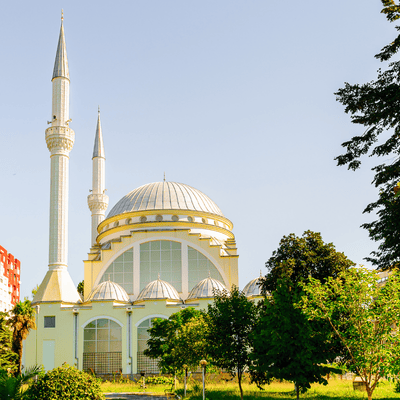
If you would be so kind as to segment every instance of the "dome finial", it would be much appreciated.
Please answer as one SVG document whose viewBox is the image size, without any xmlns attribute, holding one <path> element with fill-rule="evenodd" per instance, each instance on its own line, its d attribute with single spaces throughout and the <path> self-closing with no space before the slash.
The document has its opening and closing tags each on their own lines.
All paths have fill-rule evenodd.
<svg viewBox="0 0 400 400">
<path fill-rule="evenodd" d="M 209 269 L 208 274 L 208 278 L 211 278 L 211 274 Z"/>
<path fill-rule="evenodd" d="M 158 280 L 160 280 L 160 273 L 158 273 Z"/>
<path fill-rule="evenodd" d="M 100 116 L 100 106 L 98 106 L 98 113 Z"/>
<path fill-rule="evenodd" d="M 165 173 L 164 171 L 164 176 L 163 180 L 165 183 L 166 179 Z"/>
<path fill-rule="evenodd" d="M 62 8 L 61 15 L 61 20 L 63 23 L 64 18 L 63 14 L 63 10 Z"/>
<path fill-rule="evenodd" d="M 263 278 L 262 274 L 262 270 L 260 268 L 260 278 Z"/>
</svg>

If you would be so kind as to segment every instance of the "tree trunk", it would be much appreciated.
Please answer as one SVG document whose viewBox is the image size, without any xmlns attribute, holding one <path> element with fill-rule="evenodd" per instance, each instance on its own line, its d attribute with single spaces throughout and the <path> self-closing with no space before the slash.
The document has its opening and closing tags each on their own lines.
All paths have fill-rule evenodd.
<svg viewBox="0 0 400 400">
<path fill-rule="evenodd" d="M 373 389 L 372 391 L 368 384 L 366 384 L 366 389 L 368 397 L 368 400 L 372 400 L 372 399 Z"/>
<path fill-rule="evenodd" d="M 184 397 L 186 397 L 186 393 L 187 379 L 187 374 L 188 376 L 187 372 L 188 372 L 187 368 L 185 368 L 184 384 Z"/>
<path fill-rule="evenodd" d="M 243 391 L 241 382 L 242 376 L 242 374 L 241 369 L 240 371 L 238 367 L 238 382 L 240 391 L 241 399 L 242 400 L 243 400 Z"/>
<path fill-rule="evenodd" d="M 297 400 L 299 400 L 299 387 L 295 382 L 296 394 Z"/>
</svg>

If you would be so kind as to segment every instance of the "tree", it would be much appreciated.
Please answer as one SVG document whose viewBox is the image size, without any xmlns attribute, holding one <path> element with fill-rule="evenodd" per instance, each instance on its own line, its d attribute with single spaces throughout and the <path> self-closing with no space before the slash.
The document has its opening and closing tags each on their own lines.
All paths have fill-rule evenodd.
<svg viewBox="0 0 400 400">
<path fill-rule="evenodd" d="M 201 359 L 207 358 L 206 347 L 206 337 L 207 325 L 205 316 L 201 311 L 196 310 L 192 307 L 188 307 L 178 312 L 173 314 L 167 319 L 157 319 L 153 320 L 153 325 L 149 330 L 150 338 L 147 343 L 148 347 L 144 352 L 145 355 L 151 358 L 159 360 L 159 366 L 163 371 L 175 373 L 184 369 L 184 364 L 190 368 L 197 369 Z"/>
<path fill-rule="evenodd" d="M 264 384 L 268 384 L 274 379 L 283 379 L 295 382 L 297 399 L 299 399 L 299 391 L 304 392 L 311 387 L 310 384 L 316 382 L 324 384 L 328 383 L 324 376 L 337 369 L 327 366 L 326 362 L 329 357 L 326 350 L 331 347 L 326 345 L 330 338 L 330 334 L 318 320 L 310 324 L 303 313 L 293 305 L 299 299 L 299 292 L 293 290 L 293 282 L 287 279 L 285 280 L 279 279 L 275 289 L 270 297 L 266 297 L 259 320 L 252 335 L 254 349 L 251 355 L 253 362 L 249 369 L 253 381 L 260 387 Z"/>
<path fill-rule="evenodd" d="M 349 169 L 355 170 L 361 167 L 361 158 L 366 155 L 380 157 L 384 157 L 387 161 L 372 168 L 375 173 L 373 184 L 381 190 L 377 201 L 371 203 L 365 208 L 364 213 L 376 212 L 378 219 L 371 223 L 366 223 L 361 226 L 368 230 L 371 239 L 380 243 L 377 251 L 373 251 L 366 259 L 379 269 L 385 270 L 400 266 L 400 231 L 395 222 L 400 214 L 400 198 L 394 198 L 393 189 L 400 178 L 400 159 L 399 155 L 400 147 L 400 60 L 389 63 L 387 70 L 383 71 L 379 68 L 377 79 L 361 85 L 345 83 L 344 88 L 339 89 L 335 94 L 339 102 L 345 106 L 345 112 L 349 114 L 353 123 L 363 126 L 365 130 L 363 134 L 354 137 L 342 144 L 347 151 L 336 158 L 338 165 L 348 165 Z M 398 52 L 400 45 L 400 34 L 392 42 L 383 48 L 375 57 L 382 62 L 388 61 Z M 389 22 L 393 22 L 400 18 L 400 7 L 395 0 L 381 0 L 383 5 L 382 13 L 386 15 Z M 400 32 L 400 26 L 395 28 Z"/>
<path fill-rule="evenodd" d="M 21 373 L 22 351 L 23 349 L 23 342 L 27 337 L 31 329 L 36 329 L 35 318 L 35 312 L 31 305 L 31 303 L 28 299 L 24 301 L 21 301 L 16 304 L 11 311 L 11 315 L 7 323 L 12 329 L 12 348 L 13 352 L 17 354 L 17 374 L 20 375 Z"/>
<path fill-rule="evenodd" d="M 262 282 L 261 287 L 264 293 L 271 292 L 276 289 L 279 279 L 289 279 L 293 284 L 295 289 L 299 283 L 305 280 L 310 276 L 323 282 L 330 276 L 337 276 L 340 272 L 356 265 L 342 253 L 337 251 L 332 243 L 324 243 L 320 233 L 313 232 L 309 230 L 303 233 L 302 237 L 297 237 L 294 233 L 283 237 L 280 242 L 278 249 L 274 251 L 271 258 L 266 262 L 267 274 Z"/>
<path fill-rule="evenodd" d="M 343 272 L 337 277 L 328 279 L 324 284 L 317 280 L 311 278 L 309 283 L 304 285 L 305 296 L 303 296 L 299 305 L 310 320 L 323 319 L 329 323 L 337 336 L 347 350 L 351 363 L 351 367 L 361 378 L 365 385 L 369 400 L 371 400 L 374 389 L 382 377 L 394 376 L 400 372 L 400 330 L 396 328 L 400 317 L 400 278 L 397 272 L 391 275 L 385 285 L 380 284 L 376 273 L 363 268 L 356 268 Z M 345 311 L 347 315 L 347 321 L 337 317 L 337 315 Z"/>
<path fill-rule="evenodd" d="M 252 367 L 252 379 L 260 385 L 268 382 L 274 377 L 293 380 L 296 384 L 297 394 L 299 390 L 304 392 L 312 382 L 324 382 L 323 375 L 327 369 L 317 364 L 332 362 L 339 356 L 345 364 L 347 355 L 342 344 L 333 334 L 331 326 L 326 321 L 308 321 L 295 306 L 302 292 L 301 284 L 312 277 L 324 283 L 330 277 L 335 277 L 355 264 L 342 253 L 337 251 L 332 243 L 325 243 L 322 239 L 321 234 L 306 230 L 300 238 L 293 234 L 283 237 L 277 250 L 273 252 L 272 257 L 265 263 L 268 271 L 261 285 L 266 300 L 260 311 L 260 322 L 254 334 L 254 352 L 253 357 L 256 365 Z M 263 335 L 270 335 L 271 345 L 267 342 L 263 344 Z M 280 341 L 281 336 L 292 345 L 285 347 L 286 343 Z M 341 314 L 336 317 L 345 319 L 345 315 Z M 308 359 L 299 359 L 300 354 Z"/>
<path fill-rule="evenodd" d="M 83 280 L 80 282 L 79 283 L 77 287 L 77 290 L 78 292 L 81 296 L 82 298 L 84 295 L 84 280 Z"/>
<path fill-rule="evenodd" d="M 209 346 L 209 352 L 215 364 L 219 367 L 228 370 L 233 377 L 237 374 L 241 398 L 243 400 L 242 377 L 244 372 L 250 365 L 251 361 L 249 355 L 252 349 L 251 339 L 250 335 L 254 328 L 256 321 L 256 305 L 246 297 L 237 287 L 233 286 L 230 292 L 226 291 L 221 292 L 217 290 L 214 294 L 214 302 L 208 306 L 207 313 L 210 325 L 208 333 L 207 342 Z"/>
<path fill-rule="evenodd" d="M 0 370 L 12 370 L 16 369 L 16 364 L 17 356 L 12 350 L 12 332 L 7 323 L 7 313 L 0 312 Z"/>
<path fill-rule="evenodd" d="M 42 368 L 38 366 L 35 366 L 30 368 L 22 374 L 15 376 L 8 374 L 5 370 L 0 370 L 0 399 L 19 400 L 30 399 L 27 391 L 23 388 L 29 381 L 31 379 L 37 375 L 42 371 Z"/>
</svg>

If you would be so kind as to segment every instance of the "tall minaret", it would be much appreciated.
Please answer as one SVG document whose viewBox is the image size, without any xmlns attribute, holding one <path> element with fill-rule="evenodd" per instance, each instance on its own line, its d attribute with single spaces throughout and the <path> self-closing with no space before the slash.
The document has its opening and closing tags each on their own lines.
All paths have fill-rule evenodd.
<svg viewBox="0 0 400 400">
<path fill-rule="evenodd" d="M 98 225 L 105 219 L 105 212 L 108 206 L 109 199 L 105 192 L 105 156 L 100 117 L 100 107 L 98 113 L 97 125 L 94 146 L 92 161 L 92 192 L 88 197 L 88 204 L 89 208 L 92 213 L 91 218 L 92 222 L 91 237 L 91 244 L 93 247 L 96 243 Z"/>
<path fill-rule="evenodd" d="M 33 302 L 50 301 L 75 302 L 79 301 L 80 297 L 67 270 L 68 260 L 68 200 L 69 178 L 69 153 L 73 147 L 75 132 L 69 128 L 69 86 L 70 82 L 62 14 L 61 21 L 61 27 L 52 79 L 52 117 L 50 122 L 51 126 L 46 131 L 45 135 L 47 146 L 51 154 L 50 211 L 49 246 L 49 269 L 35 297 Z"/>
</svg>

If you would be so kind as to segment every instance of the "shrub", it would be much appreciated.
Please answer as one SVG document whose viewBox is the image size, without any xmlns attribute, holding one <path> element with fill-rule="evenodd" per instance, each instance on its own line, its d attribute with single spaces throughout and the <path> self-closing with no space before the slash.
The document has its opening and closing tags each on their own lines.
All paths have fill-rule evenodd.
<svg viewBox="0 0 400 400">
<path fill-rule="evenodd" d="M 174 383 L 174 379 L 173 377 L 155 376 L 149 376 L 151 377 L 147 377 L 145 381 L 147 383 L 145 384 L 164 385 L 171 385 Z"/>
<path fill-rule="evenodd" d="M 47 372 L 44 376 L 40 377 L 36 382 L 32 383 L 28 390 L 29 399 L 34 400 L 64 400 L 68 399 L 72 400 L 76 399 L 99 400 L 105 399 L 100 387 L 100 382 L 98 378 L 95 377 L 66 364 L 62 364 L 64 365 Z"/>
</svg>

